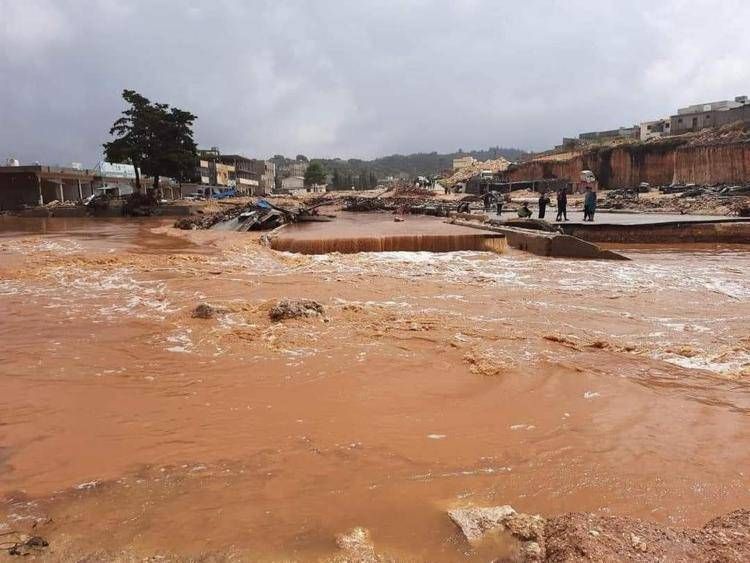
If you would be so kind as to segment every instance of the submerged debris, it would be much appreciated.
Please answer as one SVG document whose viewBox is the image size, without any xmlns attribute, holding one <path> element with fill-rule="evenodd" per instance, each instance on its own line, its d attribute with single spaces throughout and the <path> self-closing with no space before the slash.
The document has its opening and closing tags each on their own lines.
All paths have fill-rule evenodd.
<svg viewBox="0 0 750 563">
<path fill-rule="evenodd" d="M 295 300 L 285 299 L 278 302 L 269 312 L 269 316 L 273 322 L 277 322 L 288 319 L 292 319 L 304 317 L 306 318 L 320 316 L 324 316 L 324 307 L 318 302 L 311 300 Z"/>
<path fill-rule="evenodd" d="M 8 554 L 12 556 L 26 556 L 40 554 L 43 549 L 49 546 L 49 542 L 40 536 L 29 536 L 25 534 L 21 534 L 13 532 L 6 535 L 15 536 L 15 539 L 7 542 L 0 542 L 4 549 L 7 549 Z"/>
<path fill-rule="evenodd" d="M 233 206 L 218 212 L 182 218 L 176 221 L 174 227 L 185 230 L 200 229 L 215 229 L 245 232 L 259 230 L 270 230 L 289 223 L 311 221 L 330 221 L 333 217 L 318 214 L 317 208 L 325 204 L 327 202 L 319 202 L 313 205 L 301 205 L 295 208 L 282 207 L 271 203 L 264 199 L 260 199 L 255 202 L 245 206 Z"/>
<path fill-rule="evenodd" d="M 226 309 L 214 306 L 207 303 L 201 303 L 193 310 L 192 315 L 193 318 L 208 319 L 214 318 L 219 315 L 227 313 Z"/>
</svg>

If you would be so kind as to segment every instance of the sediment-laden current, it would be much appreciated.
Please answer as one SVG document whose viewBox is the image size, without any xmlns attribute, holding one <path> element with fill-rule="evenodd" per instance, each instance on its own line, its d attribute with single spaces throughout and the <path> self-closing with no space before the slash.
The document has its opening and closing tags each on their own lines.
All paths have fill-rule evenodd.
<svg viewBox="0 0 750 563">
<path fill-rule="evenodd" d="M 621 248 L 633 261 L 610 262 L 545 259 L 513 251 L 501 255 L 472 251 L 435 254 L 419 252 L 301 255 L 274 252 L 247 233 L 204 231 L 178 232 L 160 221 L 26 220 L 0 217 L 0 531 L 33 530 L 48 539 L 53 560 L 96 554 L 132 556 L 216 554 L 256 559 L 323 559 L 336 555 L 335 535 L 359 526 L 367 528 L 379 548 L 404 559 L 447 561 L 474 557 L 445 513 L 456 504 L 511 505 L 524 512 L 551 515 L 571 510 L 634 516 L 674 525 L 693 526 L 750 503 L 750 257 L 747 247 Z M 325 315 L 271 322 L 268 311 L 282 298 L 312 299 L 323 305 Z M 211 304 L 218 313 L 207 319 L 191 315 L 199 303 Z"/>
</svg>

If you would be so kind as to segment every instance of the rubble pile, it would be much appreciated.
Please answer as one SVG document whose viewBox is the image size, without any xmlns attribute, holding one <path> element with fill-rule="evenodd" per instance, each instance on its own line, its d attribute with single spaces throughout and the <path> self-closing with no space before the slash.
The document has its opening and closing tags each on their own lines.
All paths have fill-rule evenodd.
<svg viewBox="0 0 750 563">
<path fill-rule="evenodd" d="M 441 181 L 441 184 L 451 187 L 458 183 L 467 181 L 484 171 L 489 171 L 495 173 L 507 170 L 511 163 L 507 160 L 503 158 L 476 163 L 475 164 L 461 169 L 457 171 L 451 176 Z"/>
<path fill-rule="evenodd" d="M 750 132 L 746 123 L 742 122 L 737 122 L 717 128 L 707 129 L 690 135 L 688 146 L 710 145 L 750 141 Z"/>
<path fill-rule="evenodd" d="M 406 184 L 402 184 L 395 187 L 390 193 L 397 197 L 406 196 L 414 196 L 429 197 L 434 195 L 433 191 L 427 188 L 418 185 Z"/>
<path fill-rule="evenodd" d="M 456 205 L 436 200 L 415 199 L 406 197 L 378 197 L 374 198 L 358 197 L 350 197 L 345 200 L 343 208 L 345 211 L 358 212 L 386 212 L 406 214 L 425 215 L 444 217 L 448 217 L 451 211 L 455 211 Z"/>
<path fill-rule="evenodd" d="M 269 312 L 270 319 L 274 322 L 279 322 L 283 320 L 301 318 L 320 317 L 324 316 L 325 311 L 323 305 L 313 300 L 299 300 L 283 299 L 276 304 Z"/>
<path fill-rule="evenodd" d="M 328 200 L 319 202 L 314 205 L 300 205 L 294 208 L 279 207 L 263 199 L 254 202 L 243 206 L 233 206 L 218 212 L 183 218 L 175 222 L 174 227 L 185 230 L 198 229 L 208 229 L 231 230 L 243 232 L 258 230 L 271 230 L 288 223 L 311 221 L 330 221 L 332 216 L 318 214 L 317 208 L 327 204 Z"/>
<path fill-rule="evenodd" d="M 475 548 L 481 545 L 486 536 L 502 534 L 510 541 L 506 545 L 516 553 L 498 553 L 498 557 L 508 557 L 515 561 L 578 561 L 582 560 L 601 561 L 667 561 L 680 560 L 741 562 L 750 559 L 750 510 L 738 510 L 710 521 L 700 529 L 674 528 L 632 518 L 581 513 L 572 513 L 550 518 L 519 513 L 508 505 L 493 507 L 469 507 L 453 509 L 448 512 L 449 517 L 459 528 L 470 545 Z"/>
<path fill-rule="evenodd" d="M 604 200 L 599 203 L 600 209 L 616 209 L 637 211 L 694 214 L 742 215 L 744 209 L 750 206 L 750 185 L 732 186 L 723 185 L 713 186 L 675 185 L 660 188 L 661 196 L 657 197 L 642 197 L 633 190 L 612 190 L 604 193 Z"/>
<path fill-rule="evenodd" d="M 244 212 L 254 206 L 254 204 L 245 207 L 239 206 L 229 207 L 213 213 L 205 213 L 193 216 L 184 217 L 177 220 L 174 225 L 176 228 L 184 230 L 201 229 L 209 229 L 219 223 L 229 221 L 238 217 Z"/>
</svg>

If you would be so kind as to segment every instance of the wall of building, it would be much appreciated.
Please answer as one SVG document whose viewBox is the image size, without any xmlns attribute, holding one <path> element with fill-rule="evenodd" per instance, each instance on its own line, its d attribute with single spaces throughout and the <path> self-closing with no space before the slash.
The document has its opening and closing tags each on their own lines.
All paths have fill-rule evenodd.
<svg viewBox="0 0 750 563">
<path fill-rule="evenodd" d="M 35 173 L 31 172 L 18 172 L 16 173 L 0 173 L 0 210 L 13 210 L 25 205 L 33 206 L 39 204 L 39 193 L 37 177 Z"/>
<path fill-rule="evenodd" d="M 671 117 L 671 124 L 672 134 L 675 135 L 702 130 L 707 128 L 723 126 L 738 121 L 750 121 L 750 104 L 746 104 L 729 110 L 705 112 L 675 115 Z"/>
<path fill-rule="evenodd" d="M 281 186 L 282 190 L 287 191 L 300 189 L 304 187 L 304 178 L 299 176 L 292 176 L 294 177 L 283 178 L 281 182 Z"/>
</svg>

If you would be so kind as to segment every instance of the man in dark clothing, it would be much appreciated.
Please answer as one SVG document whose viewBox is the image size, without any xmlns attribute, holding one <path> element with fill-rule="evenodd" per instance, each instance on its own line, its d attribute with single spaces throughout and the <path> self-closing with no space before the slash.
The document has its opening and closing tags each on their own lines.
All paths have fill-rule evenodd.
<svg viewBox="0 0 750 563">
<path fill-rule="evenodd" d="M 568 222 L 567 215 L 567 192 L 565 188 L 560 188 L 557 193 L 557 215 L 556 219 L 558 222 L 563 220 Z"/>
<path fill-rule="evenodd" d="M 493 193 L 489 191 L 483 195 L 484 207 L 485 212 L 489 212 L 491 211 L 493 202 L 495 198 Z"/>
<path fill-rule="evenodd" d="M 503 201 L 502 197 L 498 196 L 496 200 L 496 211 L 499 218 L 501 214 L 503 207 Z"/>
<path fill-rule="evenodd" d="M 545 192 L 538 198 L 539 212 L 539 218 L 542 219 L 545 217 L 546 211 L 546 207 L 550 202 L 550 201 Z"/>
</svg>

